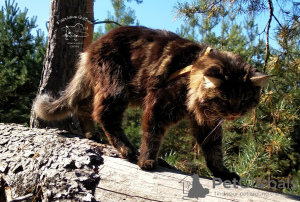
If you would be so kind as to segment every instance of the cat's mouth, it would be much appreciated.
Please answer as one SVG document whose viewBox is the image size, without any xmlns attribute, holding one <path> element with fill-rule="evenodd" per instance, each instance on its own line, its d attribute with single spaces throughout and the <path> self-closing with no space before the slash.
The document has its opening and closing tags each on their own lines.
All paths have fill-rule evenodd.
<svg viewBox="0 0 300 202">
<path fill-rule="evenodd" d="M 205 112 L 204 113 L 206 117 L 210 119 L 219 120 L 220 118 L 224 120 L 234 121 L 235 120 L 242 117 L 244 115 L 241 113 L 231 113 L 219 111 L 219 113 L 215 111 L 207 109 L 203 111 Z"/>
<path fill-rule="evenodd" d="M 218 115 L 223 119 L 226 120 L 233 121 L 237 119 L 242 117 L 244 115 L 241 113 L 234 112 L 232 113 L 228 112 L 220 111 Z"/>
<path fill-rule="evenodd" d="M 230 114 L 229 114 L 225 117 L 223 118 L 227 120 L 233 121 L 241 117 L 241 115 L 237 113 L 232 113 Z"/>
</svg>

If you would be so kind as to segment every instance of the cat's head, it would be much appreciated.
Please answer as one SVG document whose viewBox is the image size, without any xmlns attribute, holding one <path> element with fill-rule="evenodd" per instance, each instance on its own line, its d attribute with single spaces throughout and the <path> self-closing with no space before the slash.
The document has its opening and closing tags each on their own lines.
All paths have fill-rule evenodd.
<svg viewBox="0 0 300 202">
<path fill-rule="evenodd" d="M 194 111 L 199 122 L 200 121 L 223 118 L 224 119 L 233 120 L 243 116 L 252 109 L 259 103 L 261 90 L 267 83 L 270 76 L 267 75 L 260 72 L 243 61 L 243 59 L 238 56 L 228 52 L 221 52 L 208 48 L 206 52 L 195 63 L 191 74 L 189 88 L 188 106 L 190 110 Z"/>
</svg>

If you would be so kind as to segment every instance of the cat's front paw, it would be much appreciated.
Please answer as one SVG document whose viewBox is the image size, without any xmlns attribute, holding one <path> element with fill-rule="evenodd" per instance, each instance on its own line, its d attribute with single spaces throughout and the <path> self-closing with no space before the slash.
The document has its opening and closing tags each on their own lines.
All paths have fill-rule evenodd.
<svg viewBox="0 0 300 202">
<path fill-rule="evenodd" d="M 101 134 L 98 132 L 87 132 L 84 134 L 86 138 L 92 140 L 96 142 L 101 143 Z"/>
<path fill-rule="evenodd" d="M 223 182 L 226 180 L 233 181 L 235 179 L 237 181 L 241 180 L 240 179 L 240 177 L 237 173 L 233 172 L 222 172 L 214 174 L 214 177 L 217 178 L 221 178 Z"/>
<path fill-rule="evenodd" d="M 123 146 L 119 148 L 118 149 L 121 154 L 122 158 L 130 160 L 137 160 L 137 157 L 136 152 L 134 148 L 130 148 L 125 146 Z"/>
<path fill-rule="evenodd" d="M 152 170 L 156 168 L 157 162 L 158 161 L 146 159 L 139 159 L 138 163 L 139 167 L 143 170 Z"/>
</svg>

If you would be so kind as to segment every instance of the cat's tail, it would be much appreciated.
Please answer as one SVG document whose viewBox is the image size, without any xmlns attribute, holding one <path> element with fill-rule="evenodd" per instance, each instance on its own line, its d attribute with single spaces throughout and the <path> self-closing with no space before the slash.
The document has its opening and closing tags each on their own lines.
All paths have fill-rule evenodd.
<svg viewBox="0 0 300 202">
<path fill-rule="evenodd" d="M 73 78 L 65 90 L 62 94 L 62 96 L 55 100 L 51 95 L 47 94 L 42 94 L 37 96 L 33 104 L 33 110 L 37 116 L 43 120 L 47 121 L 60 120 L 65 118 L 71 114 L 77 112 L 78 108 L 78 103 L 82 100 L 90 96 L 92 91 L 88 87 L 88 82 L 86 81 L 87 77 L 86 72 L 86 66 L 88 62 L 87 53 L 81 53 L 80 60 L 78 64 L 78 68 Z"/>
</svg>

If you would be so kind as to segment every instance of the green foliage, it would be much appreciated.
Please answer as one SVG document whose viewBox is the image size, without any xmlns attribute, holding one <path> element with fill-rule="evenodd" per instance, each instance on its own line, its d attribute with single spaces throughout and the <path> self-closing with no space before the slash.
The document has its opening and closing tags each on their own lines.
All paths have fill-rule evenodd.
<svg viewBox="0 0 300 202">
<path fill-rule="evenodd" d="M 0 122 L 28 123 L 29 121 L 32 100 L 34 97 L 39 83 L 45 49 L 45 44 L 43 35 L 39 30 L 35 38 L 31 33 L 32 29 L 36 28 L 35 22 L 36 18 L 28 19 L 26 8 L 22 13 L 15 2 L 5 1 L 5 6 L 2 7 L 0 11 L 0 79 Z"/>
<path fill-rule="evenodd" d="M 128 136 L 134 145 L 136 145 L 138 149 L 139 148 L 141 144 L 142 131 L 141 120 L 142 111 L 140 109 L 136 109 L 128 108 L 125 114 L 124 122 L 123 123 L 123 127 L 125 132 Z"/>
<path fill-rule="evenodd" d="M 168 153 L 165 153 L 163 157 L 161 158 L 164 159 L 168 164 L 172 165 L 176 165 L 177 163 L 178 156 L 177 152 L 176 152 L 172 150 Z"/>
</svg>

